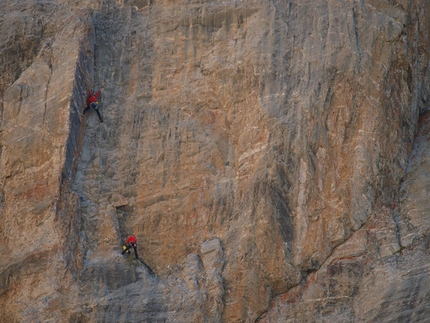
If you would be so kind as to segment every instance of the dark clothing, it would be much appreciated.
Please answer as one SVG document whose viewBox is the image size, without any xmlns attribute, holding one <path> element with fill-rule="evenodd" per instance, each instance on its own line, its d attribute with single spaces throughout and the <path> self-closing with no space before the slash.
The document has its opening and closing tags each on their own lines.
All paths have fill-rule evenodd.
<svg viewBox="0 0 430 323">
<path fill-rule="evenodd" d="M 129 253 L 130 253 L 129 249 L 133 248 L 134 250 L 135 258 L 138 259 L 137 249 L 137 245 L 135 244 L 125 244 L 123 248 L 122 254 Z"/>
</svg>

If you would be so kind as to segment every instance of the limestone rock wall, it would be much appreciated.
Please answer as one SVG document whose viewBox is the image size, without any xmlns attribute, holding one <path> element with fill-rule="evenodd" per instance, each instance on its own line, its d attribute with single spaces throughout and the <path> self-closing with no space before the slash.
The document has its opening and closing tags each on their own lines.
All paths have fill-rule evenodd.
<svg viewBox="0 0 430 323">
<path fill-rule="evenodd" d="M 430 121 L 428 111 L 420 117 L 420 125 L 411 159 L 397 197 L 396 204 L 392 207 L 384 207 L 370 217 L 366 224 L 352 235 L 347 241 L 336 249 L 319 270 L 311 274 L 296 287 L 285 293 L 274 298 L 268 312 L 263 314 L 257 322 L 306 322 L 311 321 L 330 322 L 334 321 L 363 322 L 424 322 L 428 320 L 428 306 L 430 282 L 428 277 L 430 256 L 429 251 L 428 223 L 429 206 L 423 201 L 428 199 L 428 158 Z"/>
<path fill-rule="evenodd" d="M 84 103 L 86 87 L 91 83 L 89 67 L 92 63 L 90 37 L 91 29 L 87 15 L 67 15 L 67 8 L 58 3 L 46 2 L 7 2 L 2 2 L 2 10 L 6 10 L 4 28 L 10 23 L 12 27 L 6 43 L 11 45 L 1 48 L 4 73 L 2 84 L 10 85 L 2 89 L 1 150 L 0 181 L 1 185 L 1 255 L 0 259 L 1 275 L 1 306 L 0 315 L 2 322 L 47 321 L 62 321 L 64 317 L 64 305 L 73 300 L 73 262 L 83 262 L 75 257 L 73 241 L 79 240 L 79 210 L 75 207 L 72 212 L 63 213 L 63 203 L 72 203 L 73 196 L 68 196 L 66 186 L 72 175 L 73 159 L 79 158 L 79 140 L 81 107 Z M 18 78 L 8 69 L 18 72 L 23 69 Z"/>
<path fill-rule="evenodd" d="M 88 1 L 2 1 L 1 43 L 1 92 L 0 245 L 0 316 L 4 322 L 24 322 L 32 319 L 47 322 L 268 322 L 421 320 L 428 315 L 427 238 L 425 159 L 427 117 L 417 118 L 426 111 L 429 86 L 429 6 L 427 1 L 230 1 L 110 0 Z M 141 262 L 120 255 L 120 245 L 130 233 L 137 235 Z M 82 116 L 88 90 L 101 89 L 100 108 L 104 120 L 101 124 L 93 110 Z"/>
</svg>

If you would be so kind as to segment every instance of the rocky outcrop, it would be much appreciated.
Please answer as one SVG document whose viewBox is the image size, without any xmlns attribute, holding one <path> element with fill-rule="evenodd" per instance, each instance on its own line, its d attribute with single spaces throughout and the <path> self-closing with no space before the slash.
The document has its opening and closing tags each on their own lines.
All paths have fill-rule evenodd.
<svg viewBox="0 0 430 323">
<path fill-rule="evenodd" d="M 0 262 L 0 316 L 6 322 L 44 321 L 67 322 L 156 322 L 421 321 L 428 315 L 427 244 L 425 150 L 427 143 L 427 94 L 429 90 L 429 9 L 426 1 L 319 1 L 307 4 L 301 1 L 178 1 L 162 0 L 38 1 L 5 1 L 0 33 L 5 45 L 0 49 L 2 59 L 1 102 L 0 232 L 2 240 Z M 130 233 L 137 235 L 141 262 L 120 255 L 120 245 Z M 101 89 L 100 106 L 103 124 L 92 111 L 82 116 L 88 90 Z"/>
<path fill-rule="evenodd" d="M 430 283 L 428 272 L 430 258 L 427 221 L 430 210 L 426 201 L 429 184 L 427 177 L 430 127 L 430 116 L 427 111 L 420 119 L 420 127 L 404 180 L 400 187 L 398 198 L 399 203 L 391 208 L 385 207 L 373 215 L 362 228 L 357 231 L 343 244 L 336 249 L 319 270 L 309 276 L 296 287 L 284 294 L 275 297 L 268 312 L 262 315 L 258 322 L 295 322 L 320 321 L 324 322 L 335 321 L 372 322 L 425 322 L 428 318 L 428 304 Z"/>
<path fill-rule="evenodd" d="M 65 10 L 58 3 L 36 2 L 6 2 L 6 21 L 10 17 L 15 35 L 9 35 L 11 39 L 20 40 L 2 49 L 2 58 L 7 62 L 16 51 L 15 59 L 4 65 L 5 72 L 2 84 L 8 84 L 15 76 L 8 72 L 9 67 L 18 73 L 23 68 L 17 79 L 5 90 L 2 102 L 1 145 L 1 190 L 2 194 L 1 223 L 1 235 L 2 239 L 0 260 L 1 274 L 1 305 L 0 316 L 4 322 L 18 322 L 34 320 L 47 321 L 63 321 L 64 304 L 69 303 L 73 297 L 73 262 L 81 262 L 75 255 L 73 242 L 80 238 L 79 224 L 80 216 L 75 197 L 67 193 L 67 185 L 72 176 L 74 160 L 80 156 L 79 140 L 81 107 L 84 103 L 86 89 L 89 83 L 90 67 L 92 63 L 91 46 L 88 42 L 88 16 L 64 16 Z M 64 213 L 64 203 L 76 206 Z"/>
</svg>

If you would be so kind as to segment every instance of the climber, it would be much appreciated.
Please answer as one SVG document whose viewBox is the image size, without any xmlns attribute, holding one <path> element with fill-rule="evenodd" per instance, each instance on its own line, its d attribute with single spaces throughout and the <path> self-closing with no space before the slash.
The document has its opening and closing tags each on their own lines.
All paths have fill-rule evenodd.
<svg viewBox="0 0 430 323">
<path fill-rule="evenodd" d="M 137 248 L 137 240 L 135 236 L 136 235 L 130 235 L 132 236 L 128 237 L 125 243 L 122 248 L 123 248 L 122 254 L 129 253 L 130 253 L 129 249 L 132 248 L 134 249 L 135 257 L 137 259 L 138 259 Z"/>
<path fill-rule="evenodd" d="M 84 109 L 83 114 L 85 115 L 86 112 L 91 109 L 91 108 L 95 110 L 99 118 L 100 122 L 103 122 L 103 120 L 100 113 L 98 109 L 98 103 L 97 98 L 98 98 L 100 94 L 100 90 L 97 91 L 94 95 L 92 91 L 89 92 L 89 97 L 87 100 L 87 107 Z"/>
</svg>

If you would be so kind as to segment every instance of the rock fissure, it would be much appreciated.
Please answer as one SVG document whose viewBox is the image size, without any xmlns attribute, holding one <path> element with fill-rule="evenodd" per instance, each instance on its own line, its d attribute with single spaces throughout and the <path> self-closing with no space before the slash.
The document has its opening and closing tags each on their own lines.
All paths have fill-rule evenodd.
<svg viewBox="0 0 430 323">
<path fill-rule="evenodd" d="M 50 73 L 46 84 L 45 95 L 44 101 L 45 105 L 42 120 L 42 124 L 45 124 L 45 119 L 47 111 L 47 105 L 49 101 L 48 98 L 48 96 L 50 88 L 50 83 L 52 76 L 53 71 L 52 67 L 51 56 L 52 50 L 51 53 L 48 54 L 48 61 L 44 63 L 46 63 L 48 65 Z"/>
</svg>

